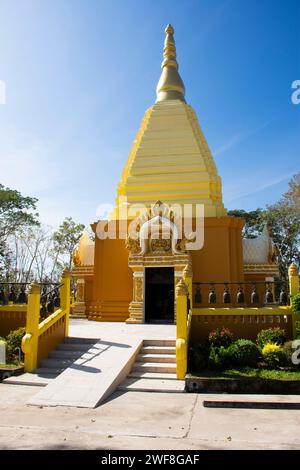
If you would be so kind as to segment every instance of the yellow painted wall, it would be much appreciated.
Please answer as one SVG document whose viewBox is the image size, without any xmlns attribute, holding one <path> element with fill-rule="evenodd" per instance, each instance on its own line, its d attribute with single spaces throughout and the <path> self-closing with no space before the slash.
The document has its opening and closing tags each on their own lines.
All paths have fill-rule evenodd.
<svg viewBox="0 0 300 470">
<path fill-rule="evenodd" d="M 102 321 L 125 321 L 129 315 L 128 311 L 129 303 L 132 299 L 132 272 L 128 265 L 128 253 L 126 248 L 124 239 L 109 239 L 101 240 L 96 237 L 95 248 L 95 259 L 93 284 L 92 288 L 86 290 L 86 300 L 88 315 L 90 319 Z M 93 225 L 93 231 L 97 227 Z"/>
<path fill-rule="evenodd" d="M 204 220 L 204 245 L 202 250 L 196 251 L 191 251 L 193 270 L 193 282 L 211 282 L 209 281 L 221 282 L 226 281 L 231 282 L 243 280 L 242 241 L 242 236 L 241 234 L 244 220 L 239 218 L 227 217 L 215 218 L 211 217 Z"/>
<path fill-rule="evenodd" d="M 0 336 L 5 337 L 12 331 L 17 329 L 21 327 L 25 327 L 26 323 L 27 305 L 8 305 L 4 306 L 0 306 Z"/>
</svg>

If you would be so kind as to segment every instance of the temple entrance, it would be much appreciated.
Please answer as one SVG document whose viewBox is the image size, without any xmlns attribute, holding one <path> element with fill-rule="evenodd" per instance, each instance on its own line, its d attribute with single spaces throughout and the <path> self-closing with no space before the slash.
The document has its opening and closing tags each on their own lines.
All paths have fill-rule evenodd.
<svg viewBox="0 0 300 470">
<path fill-rule="evenodd" d="M 159 323 L 163 324 L 174 323 L 174 268 L 154 267 L 156 268 L 145 268 L 145 323 Z"/>
</svg>

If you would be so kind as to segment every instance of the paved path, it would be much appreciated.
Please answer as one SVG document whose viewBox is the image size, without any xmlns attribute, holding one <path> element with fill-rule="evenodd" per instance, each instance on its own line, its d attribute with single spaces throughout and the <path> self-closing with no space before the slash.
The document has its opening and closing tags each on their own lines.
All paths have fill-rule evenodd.
<svg viewBox="0 0 300 470">
<path fill-rule="evenodd" d="M 97 409 L 61 407 L 39 407 L 26 405 L 27 400 L 37 393 L 38 387 L 19 386 L 0 383 L 0 449 L 168 449 L 300 449 L 300 411 L 279 410 L 231 409 L 212 409 L 203 407 L 203 400 L 223 398 L 224 395 L 172 394 L 128 392 L 126 393 L 116 392 Z M 300 400 L 300 397 L 276 397 L 272 399 L 290 401 Z M 242 399 L 237 395 L 226 395 L 227 399 Z"/>
<path fill-rule="evenodd" d="M 73 337 L 84 338 L 94 338 L 98 341 L 88 352 L 84 354 L 54 380 L 30 399 L 28 404 L 47 406 L 73 406 L 94 408 L 114 391 L 119 384 L 126 378 L 133 364 L 144 339 L 175 339 L 175 325 L 128 325 L 124 323 L 103 323 L 84 320 L 71 320 L 69 335 Z"/>
</svg>

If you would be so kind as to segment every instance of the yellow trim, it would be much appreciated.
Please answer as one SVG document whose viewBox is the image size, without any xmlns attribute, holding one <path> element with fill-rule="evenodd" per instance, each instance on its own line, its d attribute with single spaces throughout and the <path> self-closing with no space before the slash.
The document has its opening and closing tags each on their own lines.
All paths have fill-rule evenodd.
<svg viewBox="0 0 300 470">
<path fill-rule="evenodd" d="M 14 311 L 18 312 L 20 311 L 24 312 L 27 310 L 27 306 L 25 303 L 24 305 L 18 304 L 7 304 L 9 305 L 0 306 L 0 312 L 3 311 Z"/>
<path fill-rule="evenodd" d="M 229 308 L 231 307 L 225 308 L 192 308 L 192 314 L 197 316 L 202 315 L 292 315 L 292 310 L 290 306 L 278 306 L 276 307 L 245 307 Z"/>
<path fill-rule="evenodd" d="M 38 329 L 38 336 L 40 336 L 44 333 L 62 317 L 65 315 L 66 315 L 67 311 L 66 309 L 61 309 L 61 308 L 57 310 L 52 314 L 40 323 Z"/>
</svg>

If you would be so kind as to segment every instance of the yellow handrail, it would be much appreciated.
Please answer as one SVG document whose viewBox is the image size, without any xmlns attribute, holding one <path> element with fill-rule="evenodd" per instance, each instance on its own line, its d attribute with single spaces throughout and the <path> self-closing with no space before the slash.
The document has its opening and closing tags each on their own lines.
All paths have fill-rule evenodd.
<svg viewBox="0 0 300 470">
<path fill-rule="evenodd" d="M 61 318 L 65 316 L 64 336 L 68 336 L 70 305 L 70 274 L 68 270 L 64 270 L 62 277 L 62 284 L 60 290 L 60 307 L 51 315 L 40 323 L 39 324 L 40 308 L 40 286 L 36 283 L 32 283 L 28 297 L 26 327 L 26 333 L 22 340 L 22 350 L 25 356 L 24 365 L 25 372 L 31 372 L 37 368 L 38 362 L 39 337 L 42 335 L 61 319 Z"/>
</svg>

